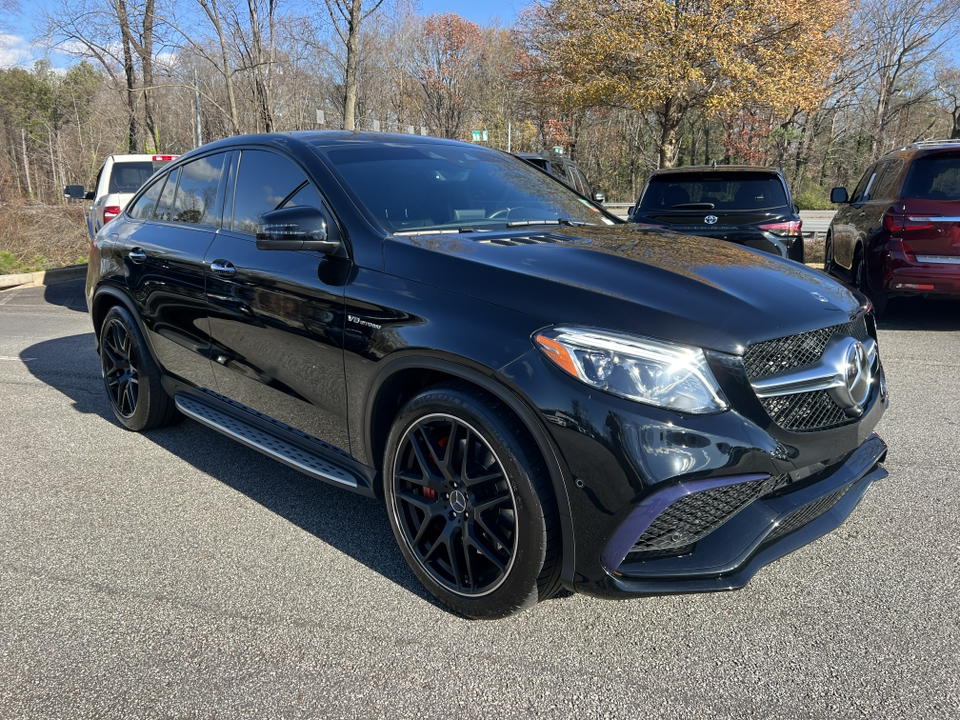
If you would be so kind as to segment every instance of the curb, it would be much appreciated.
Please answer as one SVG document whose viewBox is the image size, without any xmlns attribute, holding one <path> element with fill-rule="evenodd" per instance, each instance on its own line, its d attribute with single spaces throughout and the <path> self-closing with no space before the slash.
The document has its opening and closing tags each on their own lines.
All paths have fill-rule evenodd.
<svg viewBox="0 0 960 720">
<path fill-rule="evenodd" d="M 22 286 L 31 287 L 44 286 L 85 277 L 87 273 L 87 265 L 84 264 L 31 273 L 0 275 L 0 290 Z"/>
</svg>

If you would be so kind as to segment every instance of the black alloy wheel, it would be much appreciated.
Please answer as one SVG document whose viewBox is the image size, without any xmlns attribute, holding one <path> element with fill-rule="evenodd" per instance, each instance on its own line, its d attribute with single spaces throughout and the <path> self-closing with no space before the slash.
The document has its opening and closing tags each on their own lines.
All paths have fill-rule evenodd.
<svg viewBox="0 0 960 720">
<path fill-rule="evenodd" d="M 100 354 L 103 382 L 114 413 L 120 423 L 129 430 L 142 431 L 169 424 L 181 418 L 173 402 L 162 388 L 160 371 L 147 350 L 140 330 L 129 311 L 120 306 L 115 306 L 107 313 L 100 331 Z"/>
<path fill-rule="evenodd" d="M 469 617 L 501 617 L 528 607 L 559 588 L 557 549 L 559 544 L 557 516 L 546 470 L 521 425 L 500 405 L 469 387 L 442 386 L 425 391 L 411 400 L 401 412 L 388 440 L 384 482 L 388 509 L 394 534 L 409 565 L 428 589 L 447 606 Z"/>
</svg>

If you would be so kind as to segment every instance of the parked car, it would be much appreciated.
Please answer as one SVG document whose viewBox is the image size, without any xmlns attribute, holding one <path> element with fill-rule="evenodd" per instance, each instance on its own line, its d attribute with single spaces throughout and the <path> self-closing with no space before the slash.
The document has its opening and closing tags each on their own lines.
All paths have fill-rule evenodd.
<svg viewBox="0 0 960 720">
<path fill-rule="evenodd" d="M 851 193 L 841 186 L 831 190 L 831 201 L 840 205 L 825 239 L 824 271 L 830 274 L 848 278 L 860 290 L 871 297 L 880 312 L 890 298 L 917 294 L 935 297 L 960 296 L 960 140 L 939 140 L 914 143 L 884 156 L 869 167 Z"/>
<path fill-rule="evenodd" d="M 567 156 L 560 153 L 544 151 L 538 154 L 530 153 L 514 153 L 515 156 L 535 166 L 548 173 L 586 197 L 602 204 L 605 200 L 604 193 L 595 193 L 592 188 L 581 168 Z"/>
<path fill-rule="evenodd" d="M 851 513 L 871 483 L 884 476 L 885 444 L 874 432 L 888 399 L 869 300 L 816 270 L 710 239 L 650 232 L 619 220 L 524 162 L 492 149 L 432 138 L 332 131 L 231 137 L 196 149 L 160 171 L 93 242 L 86 290 L 107 397 L 120 424 L 144 432 L 186 416 L 322 481 L 384 501 L 395 539 L 414 573 L 440 602 L 469 617 L 499 617 L 527 607 L 563 588 L 613 596 L 729 589 L 743 586 L 760 567 L 837 527 Z"/>
<path fill-rule="evenodd" d="M 804 247 L 799 209 L 793 203 L 788 185 L 782 174 L 775 168 L 748 166 L 690 166 L 656 171 L 648 179 L 635 206 L 629 209 L 629 219 L 648 229 L 657 229 L 716 238 L 802 262 L 804 258 Z"/>
<path fill-rule="evenodd" d="M 63 191 L 66 196 L 75 199 L 94 200 L 87 212 L 87 225 L 91 238 L 108 222 L 118 216 L 134 194 L 154 172 L 179 156 L 172 155 L 126 154 L 108 156 L 98 172 L 93 191 L 86 191 L 82 185 L 67 185 Z"/>
</svg>

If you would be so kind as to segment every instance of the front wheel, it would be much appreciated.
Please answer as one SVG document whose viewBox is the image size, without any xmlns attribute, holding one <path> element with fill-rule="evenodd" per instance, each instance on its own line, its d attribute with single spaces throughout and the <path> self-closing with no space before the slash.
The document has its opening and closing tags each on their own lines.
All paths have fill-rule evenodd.
<svg viewBox="0 0 960 720">
<path fill-rule="evenodd" d="M 527 608 L 557 589 L 559 582 L 559 529 L 556 507 L 546 468 L 524 426 L 496 400 L 467 385 L 451 384 L 428 389 L 411 399 L 398 415 L 388 438 L 385 457 L 384 490 L 392 529 L 406 561 L 423 584 L 441 602 L 458 613 L 475 618 L 499 618 Z"/>
</svg>

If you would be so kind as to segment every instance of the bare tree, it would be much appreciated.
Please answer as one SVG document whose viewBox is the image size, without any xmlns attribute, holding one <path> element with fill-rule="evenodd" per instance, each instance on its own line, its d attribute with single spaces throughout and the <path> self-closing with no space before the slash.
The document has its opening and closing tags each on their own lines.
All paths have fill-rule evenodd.
<svg viewBox="0 0 960 720">
<path fill-rule="evenodd" d="M 346 47 L 346 61 L 344 81 L 344 112 L 343 129 L 353 131 L 356 124 L 355 120 L 359 67 L 359 48 L 361 27 L 364 21 L 380 8 L 384 0 L 375 0 L 372 7 L 364 13 L 362 0 L 324 0 L 335 30 L 337 34 Z"/>
</svg>

